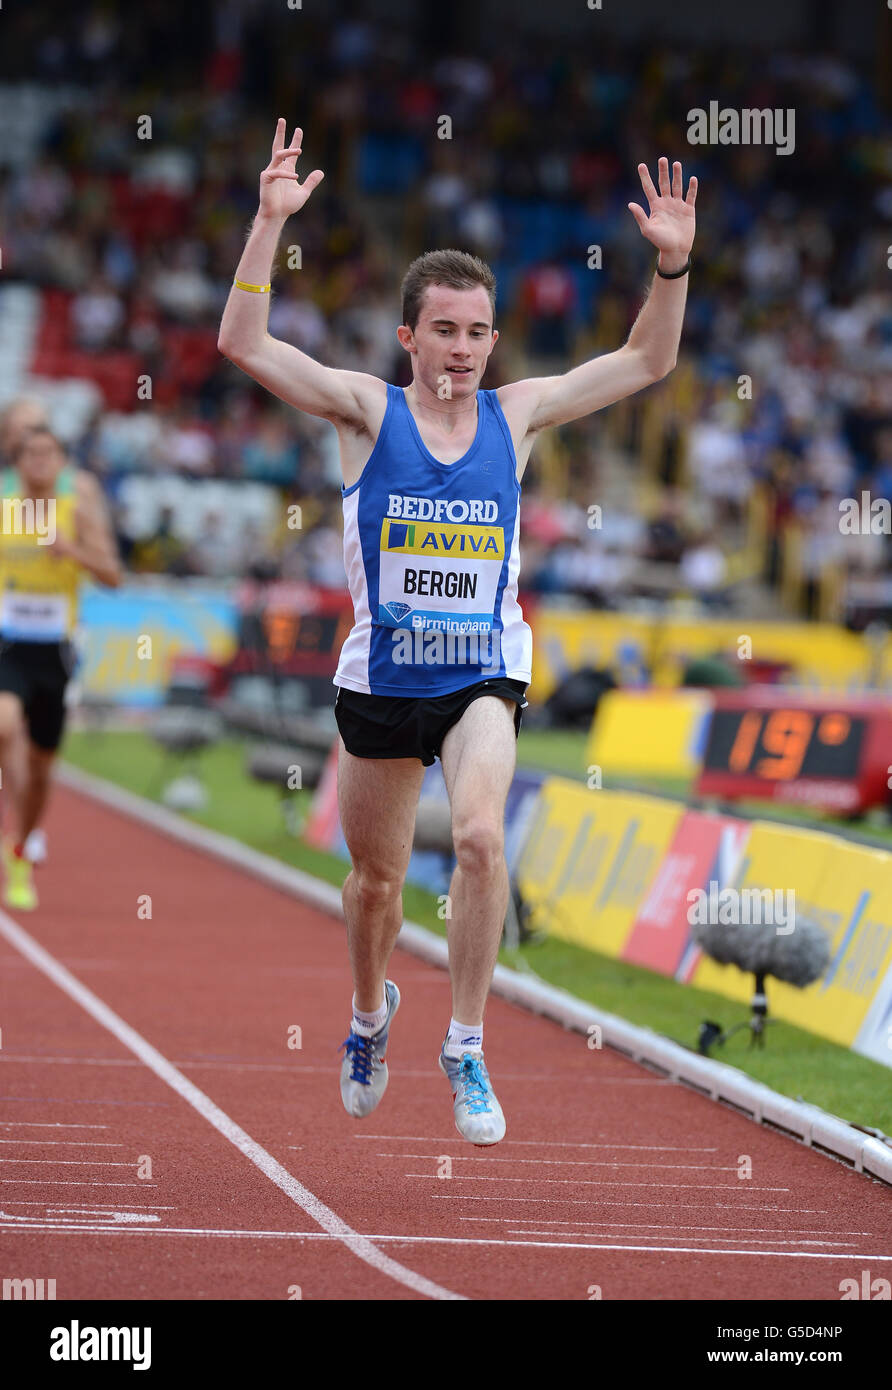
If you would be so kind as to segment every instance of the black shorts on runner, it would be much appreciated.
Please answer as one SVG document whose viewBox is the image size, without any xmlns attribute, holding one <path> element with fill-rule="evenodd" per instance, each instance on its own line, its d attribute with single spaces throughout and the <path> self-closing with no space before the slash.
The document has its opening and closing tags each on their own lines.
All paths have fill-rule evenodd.
<svg viewBox="0 0 892 1390">
<path fill-rule="evenodd" d="M 21 700 L 31 742 L 45 751 L 54 752 L 60 744 L 64 727 L 66 709 L 64 699 L 65 689 L 74 665 L 74 654 L 70 642 L 33 642 L 7 641 L 0 639 L 0 692 L 12 692 Z"/>
<path fill-rule="evenodd" d="M 335 714 L 338 727 L 348 752 L 358 757 L 375 758 L 419 758 L 425 767 L 432 765 L 439 754 L 446 733 L 459 720 L 470 703 L 479 696 L 493 695 L 514 700 L 517 707 L 514 714 L 515 736 L 519 735 L 527 685 L 519 680 L 497 678 L 475 683 L 460 690 L 436 698 L 376 696 L 339 687 L 335 703 Z"/>
</svg>

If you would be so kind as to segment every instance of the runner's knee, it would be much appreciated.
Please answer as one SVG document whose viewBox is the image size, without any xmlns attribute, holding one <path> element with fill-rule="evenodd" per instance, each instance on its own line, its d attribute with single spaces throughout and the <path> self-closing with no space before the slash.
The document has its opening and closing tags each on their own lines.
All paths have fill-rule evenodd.
<svg viewBox="0 0 892 1390">
<path fill-rule="evenodd" d="M 504 836 L 501 826 L 489 819 L 476 818 L 458 822 L 453 828 L 453 842 L 456 859 L 459 866 L 465 873 L 488 874 L 493 872 L 499 867 L 504 855 Z"/>
<path fill-rule="evenodd" d="M 354 892 L 359 896 L 364 906 L 370 909 L 384 906 L 391 901 L 399 897 L 402 889 L 402 878 L 395 874 L 382 871 L 380 866 L 354 865 L 352 875 Z"/>
<path fill-rule="evenodd" d="M 25 722 L 21 703 L 17 696 L 7 693 L 0 693 L 0 742 L 6 742 L 14 738 L 20 737 L 25 732 Z"/>
</svg>

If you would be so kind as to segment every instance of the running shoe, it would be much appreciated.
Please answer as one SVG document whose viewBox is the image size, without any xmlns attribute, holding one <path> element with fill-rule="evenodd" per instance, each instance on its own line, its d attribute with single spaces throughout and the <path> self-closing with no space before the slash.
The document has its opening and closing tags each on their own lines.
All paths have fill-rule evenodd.
<svg viewBox="0 0 892 1390">
<path fill-rule="evenodd" d="M 387 980 L 384 985 L 388 1007 L 386 1019 L 381 1029 L 370 1037 L 365 1037 L 351 1029 L 346 1040 L 341 1045 L 345 1052 L 341 1067 L 340 1090 L 345 1109 L 355 1118 L 364 1118 L 376 1108 L 388 1084 L 388 1070 L 385 1058 L 390 1023 L 400 1003 L 400 995 L 396 984 Z"/>
<path fill-rule="evenodd" d="M 20 910 L 30 911 L 37 907 L 37 896 L 33 881 L 33 871 L 31 863 L 27 859 L 18 857 L 14 852 L 13 846 L 8 842 L 4 842 L 2 852 L 5 880 L 3 899 L 6 906 Z"/>
<path fill-rule="evenodd" d="M 48 845 L 46 833 L 43 829 L 38 827 L 31 831 L 26 840 L 23 849 L 24 857 L 34 864 L 44 863 L 48 856 Z"/>
<path fill-rule="evenodd" d="M 494 1144 L 503 1138 L 506 1132 L 506 1122 L 500 1105 L 494 1093 L 482 1055 L 469 1052 L 462 1053 L 459 1059 L 449 1058 L 442 1048 L 438 1064 L 450 1083 L 454 1099 L 454 1117 L 457 1130 L 466 1139 L 479 1147 Z"/>
</svg>

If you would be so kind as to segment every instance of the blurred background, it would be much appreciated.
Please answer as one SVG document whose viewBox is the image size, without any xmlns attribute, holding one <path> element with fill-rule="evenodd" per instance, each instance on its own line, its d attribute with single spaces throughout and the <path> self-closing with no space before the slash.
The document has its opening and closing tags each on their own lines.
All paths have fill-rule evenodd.
<svg viewBox="0 0 892 1390">
<path fill-rule="evenodd" d="M 83 685 L 91 695 L 142 706 L 163 698 L 165 661 L 140 662 L 124 642 L 136 601 L 156 597 L 151 622 L 168 661 L 186 645 L 219 660 L 238 639 L 239 614 L 254 613 L 255 641 L 306 676 L 313 704 L 330 699 L 332 660 L 349 625 L 341 547 L 340 477 L 334 428 L 279 404 L 217 353 L 217 329 L 279 112 L 305 129 L 303 168 L 324 167 L 326 183 L 284 233 L 269 330 L 323 361 L 407 383 L 410 361 L 396 341 L 400 278 L 411 257 L 430 247 L 456 245 L 487 258 L 497 274 L 500 337 L 484 385 L 561 370 L 623 342 L 651 277 L 653 257 L 625 206 L 640 195 L 635 165 L 667 153 L 700 179 L 697 243 L 679 366 L 666 381 L 603 413 L 550 433 L 536 447 L 524 481 L 521 578 L 530 612 L 587 614 L 590 624 L 548 622 L 532 696 L 543 701 L 564 674 L 587 661 L 625 685 L 679 680 L 692 646 L 667 636 L 666 621 L 727 618 L 733 626 L 778 619 L 868 633 L 867 648 L 835 646 L 831 666 L 849 689 L 880 679 L 885 669 L 884 625 L 892 606 L 892 551 L 888 534 L 843 534 L 839 504 L 846 497 L 889 498 L 892 481 L 892 306 L 887 248 L 892 207 L 889 24 L 878 6 L 756 5 L 740 23 L 689 2 L 672 11 L 644 0 L 623 17 L 559 3 L 543 15 L 536 6 L 452 5 L 447 19 L 378 2 L 292 9 L 262 0 L 225 0 L 182 7 L 156 0 L 132 14 L 111 3 L 5 12 L 0 73 L 2 276 L 0 287 L 0 406 L 23 395 L 41 400 L 79 463 L 102 479 L 131 581 L 124 595 L 87 599 Z M 728 106 L 795 110 L 795 152 L 781 156 L 771 146 L 687 144 L 689 109 Z M 630 613 L 652 620 L 643 639 L 602 617 Z M 827 675 L 799 663 L 799 678 L 820 685 Z M 770 651 L 778 678 L 798 665 Z M 286 265 L 287 247 L 299 247 L 299 270 Z"/>
<path fill-rule="evenodd" d="M 746 844 L 752 883 L 794 888 L 835 943 L 833 1007 L 781 1003 L 788 1019 L 889 1065 L 892 1013 L 892 881 L 888 819 L 892 765 L 892 522 L 872 523 L 870 505 L 892 499 L 892 15 L 880 1 L 754 0 L 743 9 L 695 3 L 466 0 L 415 10 L 387 1 L 144 0 L 136 10 L 112 3 L 2 9 L 0 56 L 0 404 L 34 401 L 106 491 L 128 577 L 118 592 L 86 588 L 68 758 L 340 883 L 345 875 L 333 779 L 333 671 L 352 618 L 343 563 L 339 465 L 334 427 L 281 405 L 218 354 L 217 331 L 280 114 L 304 131 L 303 173 L 321 166 L 326 180 L 282 235 L 269 330 L 321 361 L 407 384 L 410 361 L 397 342 L 400 281 L 411 258 L 431 248 L 457 246 L 486 258 L 498 276 L 497 343 L 483 386 L 561 371 L 624 342 L 653 276 L 655 256 L 626 207 L 642 197 L 635 166 L 667 154 L 699 179 L 696 238 L 679 366 L 664 382 L 539 440 L 523 482 L 521 601 L 535 634 L 534 671 L 506 824 L 515 895 L 514 946 L 542 930 L 601 954 L 589 996 L 630 1013 L 633 974 L 640 1017 L 655 972 L 745 999 L 696 964 L 682 898 L 691 881 L 726 880 Z M 793 146 L 688 143 L 690 110 L 792 111 Z M 438 927 L 429 894 L 450 881 L 451 846 L 435 813 L 421 815 L 406 911 Z M 602 817 L 617 856 L 597 902 L 565 901 L 580 825 Z M 829 818 L 841 838 L 780 834 L 753 814 L 797 824 Z M 563 957 L 550 978 L 587 989 L 579 958 Z M 21 426 L 22 407 L 3 415 L 0 456 Z M 424 784 L 430 805 L 446 796 L 437 766 Z M 858 526 L 842 525 L 841 504 L 858 508 Z"/>
<path fill-rule="evenodd" d="M 728 38 L 710 30 L 697 6 L 636 5 L 634 21 L 569 5 L 513 7 L 510 24 L 495 6 L 450 5 L 448 21 L 371 2 L 290 9 L 256 0 L 175 5 L 155 0 L 132 14 L 113 4 L 4 11 L 0 72 L 2 279 L 0 294 L 0 404 L 21 393 L 43 398 L 78 462 L 102 478 L 129 571 L 226 581 L 252 574 L 341 588 L 339 476 L 334 429 L 278 403 L 217 354 L 216 330 L 250 220 L 278 113 L 305 128 L 304 168 L 324 167 L 326 182 L 282 239 L 301 248 L 302 270 L 279 270 L 269 329 L 322 361 L 407 383 L 410 361 L 396 341 L 400 278 L 410 258 L 430 247 L 459 245 L 488 259 L 498 276 L 500 339 L 484 385 L 562 369 L 623 342 L 649 283 L 653 258 L 625 206 L 638 195 L 636 164 L 668 153 L 701 180 L 695 257 L 679 367 L 668 380 L 617 407 L 552 433 L 538 445 L 524 482 L 523 583 L 531 595 L 566 596 L 594 612 L 685 599 L 692 613 L 834 621 L 859 630 L 892 607 L 890 538 L 841 535 L 838 501 L 866 489 L 887 498 L 892 482 L 892 310 L 887 259 L 892 202 L 889 132 L 890 50 L 887 19 L 878 5 L 756 7 Z M 723 106 L 796 109 L 794 155 L 761 146 L 688 146 L 686 112 L 717 98 Z M 301 504 L 303 529 L 288 531 L 286 501 Z M 439 115 L 451 116 L 452 139 L 437 138 Z M 589 246 L 602 247 L 602 269 L 588 269 Z M 587 526 L 592 502 L 603 508 L 601 529 Z M 137 138 L 143 116 L 151 119 L 151 138 Z M 151 400 L 136 384 L 151 377 Z"/>
</svg>

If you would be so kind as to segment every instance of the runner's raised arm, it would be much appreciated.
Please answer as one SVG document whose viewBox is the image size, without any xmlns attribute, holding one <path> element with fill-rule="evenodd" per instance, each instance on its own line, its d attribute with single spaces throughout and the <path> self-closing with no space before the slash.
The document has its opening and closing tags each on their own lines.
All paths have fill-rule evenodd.
<svg viewBox="0 0 892 1390">
<path fill-rule="evenodd" d="M 285 119 L 278 119 L 270 163 L 260 175 L 260 203 L 223 313 L 218 340 L 219 351 L 252 378 L 296 409 L 334 421 L 364 419 L 361 401 L 374 379 L 364 374 L 328 368 L 293 346 L 271 336 L 268 331 L 269 297 L 272 266 L 281 233 L 287 218 L 301 209 L 325 175 L 317 168 L 301 183 L 294 167 L 301 151 L 302 129 L 296 129 L 290 146 L 285 146 Z"/>
<path fill-rule="evenodd" d="M 682 166 L 678 160 L 673 163 L 671 178 L 668 158 L 658 160 L 658 188 L 644 163 L 637 167 L 650 210 L 649 217 L 637 203 L 628 205 L 643 236 L 659 249 L 658 269 L 647 298 L 623 347 L 592 359 L 560 375 L 526 379 L 501 388 L 499 394 L 503 405 L 532 432 L 567 423 L 608 406 L 663 378 L 675 366 L 682 328 L 687 292 L 687 268 L 695 231 L 695 207 L 698 179 L 691 177 L 685 198 Z"/>
</svg>

